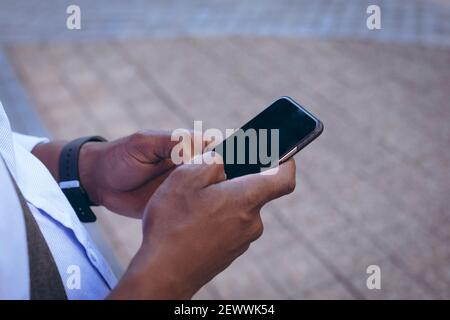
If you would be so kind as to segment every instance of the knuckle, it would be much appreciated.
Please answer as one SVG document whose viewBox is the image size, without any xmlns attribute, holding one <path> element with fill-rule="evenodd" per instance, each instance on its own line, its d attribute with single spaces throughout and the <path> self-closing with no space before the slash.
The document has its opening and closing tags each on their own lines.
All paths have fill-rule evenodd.
<svg viewBox="0 0 450 320">
<path fill-rule="evenodd" d="M 296 163 L 294 159 L 292 157 L 290 160 L 285 163 L 286 167 L 286 170 L 291 171 L 289 172 L 294 173 L 296 170 Z"/>
<path fill-rule="evenodd" d="M 295 190 L 296 186 L 296 179 L 294 174 L 289 180 L 287 184 L 286 190 L 288 195 L 290 193 L 291 193 Z"/>
<path fill-rule="evenodd" d="M 221 180 L 223 178 L 225 178 L 225 174 L 224 165 L 223 163 L 215 163 L 211 165 L 213 171 L 217 177 L 218 178 Z"/>
<path fill-rule="evenodd" d="M 238 255 L 242 255 L 243 254 L 249 249 L 250 245 L 250 243 L 247 243 L 241 247 L 239 252 Z"/>
<path fill-rule="evenodd" d="M 254 227 L 252 239 L 253 241 L 256 240 L 261 237 L 264 231 L 264 226 L 262 221 L 260 218 L 255 222 Z"/>
<path fill-rule="evenodd" d="M 145 139 L 148 135 L 148 132 L 144 130 L 140 130 L 134 133 L 129 136 L 129 142 L 133 145 L 140 145 Z"/>
<path fill-rule="evenodd" d="M 252 213 L 248 211 L 245 210 L 240 212 L 238 218 L 239 216 L 239 221 L 246 226 L 253 223 L 254 219 L 254 217 Z"/>
<path fill-rule="evenodd" d="M 225 166 L 224 168 L 224 164 L 223 161 L 217 160 L 219 161 L 214 162 L 214 164 L 213 165 L 216 171 L 221 173 L 222 171 L 223 173 Z"/>
</svg>

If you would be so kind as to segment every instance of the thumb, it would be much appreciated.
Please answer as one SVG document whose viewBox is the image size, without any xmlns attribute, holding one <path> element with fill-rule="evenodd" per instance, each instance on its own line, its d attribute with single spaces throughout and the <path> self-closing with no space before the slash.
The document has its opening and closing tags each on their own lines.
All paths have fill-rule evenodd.
<svg viewBox="0 0 450 320">
<path fill-rule="evenodd" d="M 210 151 L 200 155 L 195 156 L 190 163 L 182 165 L 184 169 L 189 175 L 193 181 L 192 183 L 202 188 L 225 180 L 226 178 L 224 170 L 224 166 L 222 157 L 218 153 Z"/>
</svg>

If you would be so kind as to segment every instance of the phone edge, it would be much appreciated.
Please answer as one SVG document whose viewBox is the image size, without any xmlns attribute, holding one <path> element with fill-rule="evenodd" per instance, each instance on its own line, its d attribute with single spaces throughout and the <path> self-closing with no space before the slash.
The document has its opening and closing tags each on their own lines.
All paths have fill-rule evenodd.
<svg viewBox="0 0 450 320">
<path fill-rule="evenodd" d="M 293 148 L 280 157 L 278 163 L 281 164 L 291 158 L 301 150 L 317 138 L 323 132 L 324 128 L 323 122 L 289 96 L 283 96 L 278 99 L 274 101 L 278 101 L 280 99 L 285 99 L 289 101 L 306 113 L 316 122 L 316 126 L 314 130 L 298 144 Z"/>
</svg>

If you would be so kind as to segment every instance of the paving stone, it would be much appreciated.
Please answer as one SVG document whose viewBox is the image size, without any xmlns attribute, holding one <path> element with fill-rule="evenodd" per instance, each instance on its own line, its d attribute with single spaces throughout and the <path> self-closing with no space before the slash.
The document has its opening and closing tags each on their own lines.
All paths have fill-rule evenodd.
<svg viewBox="0 0 450 320">
<path fill-rule="evenodd" d="M 297 239 L 293 239 L 290 243 L 287 243 L 282 247 L 277 250 L 272 250 L 259 258 L 259 264 L 261 264 L 268 282 L 273 282 L 280 291 L 283 296 L 293 299 L 297 299 L 301 298 L 299 291 L 315 287 L 319 283 L 334 280 L 338 282 L 334 277 L 333 273 L 315 256 Z"/>
<path fill-rule="evenodd" d="M 337 300 L 335 299 L 344 300 L 349 300 L 354 298 L 348 291 L 346 287 L 335 279 L 328 282 L 321 283 L 315 287 L 309 288 L 304 290 L 302 289 L 295 295 L 293 295 L 299 299 L 306 300 Z"/>
<path fill-rule="evenodd" d="M 270 277 L 269 278 L 267 272 L 262 267 L 262 262 L 268 258 L 263 256 L 256 257 L 250 249 L 247 253 L 236 260 L 222 273 L 215 277 L 208 286 L 215 286 L 219 292 L 220 298 L 237 299 L 269 299 L 280 295 L 280 290 Z M 258 283 L 258 289 L 255 291 L 255 283 Z"/>
</svg>

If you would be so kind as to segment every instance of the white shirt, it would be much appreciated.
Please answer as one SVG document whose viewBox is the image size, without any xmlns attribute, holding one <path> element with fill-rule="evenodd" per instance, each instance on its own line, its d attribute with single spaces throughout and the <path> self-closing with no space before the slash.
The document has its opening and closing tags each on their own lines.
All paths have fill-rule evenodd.
<svg viewBox="0 0 450 320">
<path fill-rule="evenodd" d="M 0 153 L 24 196 L 53 256 L 64 284 L 68 299 L 103 299 L 117 283 L 117 279 L 108 264 L 91 239 L 84 226 L 78 219 L 73 209 L 48 170 L 37 158 L 32 155 L 31 151 L 36 144 L 48 141 L 47 139 L 27 136 L 11 132 L 9 121 L 0 101 Z M 22 210 L 13 185 L 3 161 L 0 162 L 0 299 L 29 299 L 29 276 L 27 243 Z"/>
</svg>

